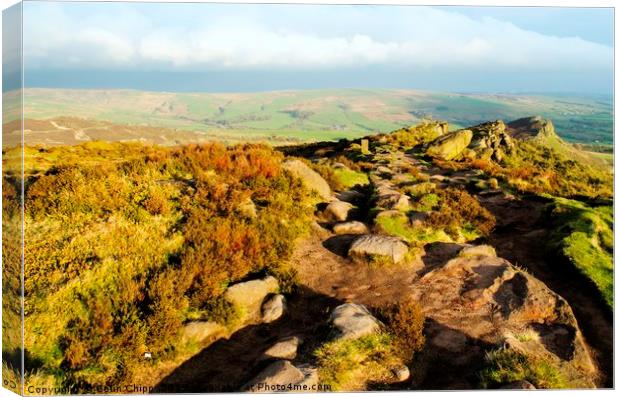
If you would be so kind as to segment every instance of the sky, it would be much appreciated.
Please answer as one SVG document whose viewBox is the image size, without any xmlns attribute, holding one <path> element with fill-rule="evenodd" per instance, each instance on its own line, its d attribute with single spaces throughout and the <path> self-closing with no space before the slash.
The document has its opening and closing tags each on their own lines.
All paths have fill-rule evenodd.
<svg viewBox="0 0 620 397">
<path fill-rule="evenodd" d="M 613 11 L 609 9 L 482 7 L 273 5 L 130 3 L 74 3 L 28 2 L 24 6 L 24 56 L 26 85 L 31 87 L 128 88 L 161 91 L 257 91 L 287 89 L 337 88 L 406 88 L 448 91 L 509 92 L 558 92 L 611 93 L 613 83 Z"/>
</svg>

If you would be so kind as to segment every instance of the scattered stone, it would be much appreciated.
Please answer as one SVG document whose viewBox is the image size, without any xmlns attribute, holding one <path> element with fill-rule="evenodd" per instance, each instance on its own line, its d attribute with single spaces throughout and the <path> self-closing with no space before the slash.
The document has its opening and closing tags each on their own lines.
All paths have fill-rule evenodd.
<svg viewBox="0 0 620 397">
<path fill-rule="evenodd" d="M 384 258 L 389 260 L 394 263 L 400 263 L 404 258 L 408 251 L 408 247 L 403 241 L 396 237 L 380 235 L 363 235 L 355 240 L 352 244 L 348 252 L 349 257 L 357 261 L 368 262 L 366 261 Z"/>
<path fill-rule="evenodd" d="M 458 157 L 470 143 L 474 133 L 470 130 L 460 130 L 441 136 L 431 143 L 425 152 L 429 156 L 443 160 L 452 160 Z"/>
<path fill-rule="evenodd" d="M 318 193 L 323 200 L 327 201 L 331 199 L 332 193 L 328 183 L 316 172 L 299 159 L 287 159 L 282 163 L 282 167 L 289 172 L 300 179 L 305 186 L 309 189 L 314 190 Z"/>
<path fill-rule="evenodd" d="M 271 364 L 257 375 L 241 389 L 245 391 L 258 392 L 272 392 L 277 390 L 274 388 L 285 388 L 289 385 L 293 385 L 298 383 L 304 381 L 305 377 L 304 373 L 290 363 L 292 362 L 285 360 L 280 360 Z"/>
<path fill-rule="evenodd" d="M 329 203 L 323 212 L 323 216 L 326 220 L 330 221 L 341 222 L 346 221 L 349 215 L 349 210 L 353 209 L 353 205 L 347 202 L 336 200 Z"/>
<path fill-rule="evenodd" d="M 261 306 L 265 298 L 270 294 L 277 293 L 279 288 L 278 281 L 272 275 L 265 278 L 238 283 L 228 287 L 224 294 L 224 298 L 230 303 L 239 308 L 243 308 L 242 312 L 244 315 L 243 321 L 256 317 L 260 318 Z"/>
<path fill-rule="evenodd" d="M 408 380 L 410 377 L 410 371 L 408 367 L 404 365 L 402 365 L 393 369 L 392 372 L 395 378 L 398 382 L 402 382 Z"/>
<path fill-rule="evenodd" d="M 334 233 L 339 235 L 344 234 L 368 234 L 368 228 L 364 223 L 357 221 L 349 221 L 351 222 L 337 223 L 333 228 Z"/>
<path fill-rule="evenodd" d="M 262 305 L 261 312 L 262 310 L 262 323 L 270 323 L 277 320 L 285 313 L 286 309 L 286 301 L 285 297 L 281 294 L 277 294 L 265 301 Z"/>
<path fill-rule="evenodd" d="M 280 341 L 275 344 L 266 350 L 263 354 L 262 359 L 275 359 L 273 358 L 292 360 L 297 356 L 298 347 L 301 342 L 300 338 L 296 336 L 291 336 Z"/>
<path fill-rule="evenodd" d="M 363 336 L 372 334 L 377 332 L 381 329 L 381 324 L 367 309 L 364 305 L 352 303 L 346 303 L 335 308 L 331 315 L 329 320 L 336 331 L 335 339 L 339 340 L 344 339 L 357 339 Z"/>
<path fill-rule="evenodd" d="M 462 249 L 459 253 L 459 257 L 481 257 L 479 256 L 486 257 L 496 257 L 497 255 L 495 250 L 493 246 L 487 245 L 479 245 L 477 246 L 467 246 Z"/>
</svg>

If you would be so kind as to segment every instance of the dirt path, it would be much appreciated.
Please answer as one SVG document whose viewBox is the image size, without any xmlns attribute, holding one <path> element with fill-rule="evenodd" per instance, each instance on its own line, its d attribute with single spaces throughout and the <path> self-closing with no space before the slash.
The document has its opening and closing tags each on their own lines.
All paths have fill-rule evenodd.
<svg viewBox="0 0 620 397">
<path fill-rule="evenodd" d="M 378 307 L 385 303 L 396 302 L 409 294 L 415 275 L 411 265 L 395 265 L 387 269 L 383 267 L 375 268 L 354 263 L 345 257 L 349 246 L 355 236 L 346 235 L 336 236 L 324 230 L 315 232 L 308 238 L 298 245 L 291 260 L 292 265 L 298 270 L 301 283 L 308 288 L 320 294 L 345 302 L 361 303 L 370 307 Z"/>
<path fill-rule="evenodd" d="M 545 203 L 541 199 L 529 198 L 510 200 L 503 195 L 479 197 L 480 202 L 496 216 L 498 226 L 486 242 L 495 247 L 498 255 L 525 269 L 542 281 L 552 290 L 567 300 L 573 311 L 583 334 L 602 375 L 598 383 L 602 387 L 613 387 L 613 315 L 606 307 L 595 288 L 564 259 L 546 257 L 544 245 L 548 239 L 549 231 L 545 228 L 543 217 Z"/>
</svg>

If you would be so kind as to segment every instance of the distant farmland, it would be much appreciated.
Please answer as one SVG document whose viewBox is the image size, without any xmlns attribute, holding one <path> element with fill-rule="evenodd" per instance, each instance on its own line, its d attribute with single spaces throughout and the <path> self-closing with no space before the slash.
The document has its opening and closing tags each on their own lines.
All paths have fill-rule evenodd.
<svg viewBox="0 0 620 397">
<path fill-rule="evenodd" d="M 118 90 L 27 89 L 24 96 L 25 118 L 33 120 L 47 120 L 62 117 L 78 118 L 121 125 L 132 125 L 147 134 L 159 133 L 144 127 L 166 128 L 166 139 L 175 142 L 169 135 L 178 132 L 180 142 L 208 139 L 228 142 L 251 141 L 295 142 L 351 138 L 378 132 L 385 132 L 417 123 L 424 119 L 439 119 L 448 121 L 455 128 L 495 119 L 509 120 L 531 115 L 541 115 L 553 121 L 559 134 L 567 141 L 574 142 L 609 144 L 613 143 L 612 98 L 560 96 L 492 94 L 465 94 L 426 92 L 407 90 L 327 90 L 285 91 L 254 93 L 171 93 Z M 96 137 L 106 138 L 100 127 Z"/>
</svg>

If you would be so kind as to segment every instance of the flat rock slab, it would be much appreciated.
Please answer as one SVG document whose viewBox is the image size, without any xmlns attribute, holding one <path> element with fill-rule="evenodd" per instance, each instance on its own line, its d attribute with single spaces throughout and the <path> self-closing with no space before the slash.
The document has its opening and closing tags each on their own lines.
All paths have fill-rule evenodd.
<svg viewBox="0 0 620 397">
<path fill-rule="evenodd" d="M 292 336 L 281 340 L 266 350 L 263 354 L 262 359 L 271 359 L 275 358 L 280 359 L 286 359 L 290 360 L 295 358 L 297 354 L 299 344 L 301 343 L 301 339 L 296 336 Z"/>
<path fill-rule="evenodd" d="M 265 298 L 271 294 L 277 293 L 279 288 L 278 281 L 272 275 L 265 278 L 238 283 L 231 286 L 224 292 L 224 298 L 230 303 L 240 308 L 243 308 L 246 314 L 245 320 L 254 317 L 260 316 L 261 306 Z"/>
<path fill-rule="evenodd" d="M 408 247 L 403 241 L 396 237 L 380 235 L 364 235 L 354 240 L 348 252 L 349 257 L 357 261 L 370 261 L 378 259 L 387 259 L 395 263 L 401 262 L 405 257 L 408 251 Z"/>
<path fill-rule="evenodd" d="M 346 234 L 366 234 L 369 232 L 368 228 L 364 223 L 357 221 L 351 221 L 347 222 L 339 223 L 333 226 L 334 233 L 339 235 Z"/>
</svg>

